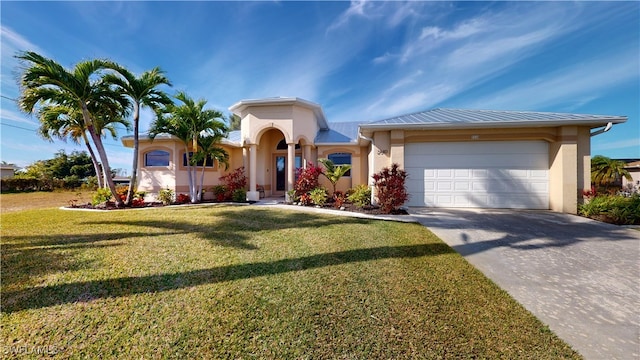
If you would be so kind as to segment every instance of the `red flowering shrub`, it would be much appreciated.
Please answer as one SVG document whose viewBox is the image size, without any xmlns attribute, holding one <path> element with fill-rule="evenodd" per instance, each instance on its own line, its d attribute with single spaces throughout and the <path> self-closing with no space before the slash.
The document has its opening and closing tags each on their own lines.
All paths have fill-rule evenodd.
<svg viewBox="0 0 640 360">
<path fill-rule="evenodd" d="M 191 200 L 190 196 L 186 194 L 180 194 L 176 196 L 176 203 L 180 204 L 184 204 L 190 202 Z"/>
<path fill-rule="evenodd" d="M 376 188 L 378 204 L 382 212 L 387 214 L 396 210 L 408 200 L 408 194 L 405 186 L 405 182 L 407 175 L 405 171 L 398 168 L 398 164 L 393 163 L 391 168 L 383 168 L 380 172 L 373 175 L 374 187 Z"/>
<path fill-rule="evenodd" d="M 304 206 L 308 206 L 312 204 L 313 202 L 309 193 L 303 193 L 303 194 L 299 196 L 299 203 Z"/>
<path fill-rule="evenodd" d="M 306 168 L 299 168 L 297 171 L 297 179 L 294 185 L 295 195 L 300 198 L 303 194 L 307 194 L 320 185 L 318 180 L 321 173 L 322 175 L 322 168 L 318 166 L 314 166 L 310 161 Z"/>
<path fill-rule="evenodd" d="M 118 185 L 120 186 L 116 186 L 116 192 L 119 198 L 123 201 L 127 200 L 126 199 L 126 196 L 129 188 L 128 185 Z"/>
<path fill-rule="evenodd" d="M 131 206 L 134 207 L 144 207 L 145 203 L 143 198 L 137 197 L 133 199 L 132 202 Z"/>
<path fill-rule="evenodd" d="M 582 190 L 582 194 L 584 198 L 590 199 L 596 196 L 597 195 L 597 191 L 595 187 L 596 186 L 592 186 L 590 190 Z"/>
<path fill-rule="evenodd" d="M 226 186 L 224 185 L 217 185 L 212 188 L 212 191 L 214 195 L 216 201 L 221 202 L 225 201 L 227 190 Z"/>
<path fill-rule="evenodd" d="M 231 200 L 236 190 L 243 189 L 247 186 L 247 179 L 244 171 L 244 167 L 240 167 L 226 175 L 219 178 L 219 180 L 223 182 L 226 191 L 225 192 L 224 199 L 220 200 L 216 194 L 216 199 L 219 201 L 227 200 Z"/>
<path fill-rule="evenodd" d="M 333 195 L 334 204 L 332 205 L 336 208 L 339 208 L 343 206 L 346 200 L 346 195 L 341 191 L 335 191 Z"/>
</svg>

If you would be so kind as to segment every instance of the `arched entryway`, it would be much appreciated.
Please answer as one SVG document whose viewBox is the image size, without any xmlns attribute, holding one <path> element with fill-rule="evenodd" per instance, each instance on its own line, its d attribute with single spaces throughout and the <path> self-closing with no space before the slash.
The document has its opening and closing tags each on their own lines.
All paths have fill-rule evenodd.
<svg viewBox="0 0 640 360">
<path fill-rule="evenodd" d="M 287 166 L 289 162 L 288 155 L 289 146 L 283 136 L 282 138 L 273 150 L 272 161 L 273 166 L 272 179 L 273 188 L 271 192 L 272 196 L 283 196 L 288 189 L 287 182 L 289 176 L 289 172 L 294 171 L 294 182 L 295 180 L 295 173 L 303 164 L 301 148 L 299 144 L 294 144 L 294 168 L 292 170 Z"/>
</svg>

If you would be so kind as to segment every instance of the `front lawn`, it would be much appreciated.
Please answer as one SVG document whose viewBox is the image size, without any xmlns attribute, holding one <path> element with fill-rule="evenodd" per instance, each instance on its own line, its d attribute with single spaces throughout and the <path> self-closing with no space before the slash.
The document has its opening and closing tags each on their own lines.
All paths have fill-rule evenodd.
<svg viewBox="0 0 640 360">
<path fill-rule="evenodd" d="M 88 358 L 342 358 L 349 359 L 396 358 L 579 358 L 579 356 L 522 307 L 421 225 L 316 215 L 249 206 L 212 206 L 100 212 L 81 212 L 52 209 L 2 213 L 2 340 L 4 356 L 39 351 L 63 357 Z"/>
</svg>

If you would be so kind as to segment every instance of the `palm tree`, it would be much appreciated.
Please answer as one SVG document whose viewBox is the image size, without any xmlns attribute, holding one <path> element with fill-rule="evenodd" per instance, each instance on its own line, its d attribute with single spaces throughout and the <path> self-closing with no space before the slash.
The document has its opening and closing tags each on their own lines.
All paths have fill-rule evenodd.
<svg viewBox="0 0 640 360">
<path fill-rule="evenodd" d="M 632 182 L 632 177 L 628 170 L 625 169 L 625 162 L 618 160 L 614 160 L 601 155 L 596 155 L 591 160 L 591 181 L 597 185 L 606 186 L 612 185 L 623 177 Z"/>
<path fill-rule="evenodd" d="M 22 89 L 19 101 L 20 108 L 31 115 L 38 105 L 64 105 L 81 111 L 85 126 L 97 150 L 105 174 L 111 174 L 109 162 L 101 137 L 99 130 L 96 126 L 95 114 L 91 112 L 94 104 L 119 104 L 119 107 L 124 109 L 127 104 L 126 98 L 102 81 L 102 70 L 118 68 L 118 65 L 110 61 L 96 59 L 77 63 L 73 69 L 69 71 L 53 60 L 28 50 L 16 56 L 28 64 L 20 78 Z M 124 202 L 117 196 L 114 182 L 110 176 L 104 176 L 118 207 L 124 206 Z"/>
<path fill-rule="evenodd" d="M 149 135 L 151 139 L 155 138 L 158 134 L 164 133 L 172 135 L 176 137 L 183 143 L 187 161 L 188 179 L 190 187 L 190 198 L 193 203 L 198 202 L 200 198 L 196 184 L 197 170 L 196 166 L 201 156 L 197 155 L 199 150 L 199 145 L 203 135 L 209 134 L 214 136 L 214 138 L 221 139 L 215 135 L 219 133 L 226 134 L 226 125 L 220 119 L 222 119 L 222 113 L 216 110 L 204 110 L 207 101 L 203 99 L 196 101 L 183 92 L 179 92 L 175 97 L 183 105 L 168 104 L 164 110 L 155 112 L 157 115 L 149 131 Z"/>
<path fill-rule="evenodd" d="M 225 165 L 225 170 L 228 169 L 229 161 L 229 155 L 222 147 L 218 146 L 227 134 L 226 128 L 223 128 L 224 124 L 220 123 L 216 128 L 201 134 L 198 141 L 199 151 L 195 154 L 199 157 L 196 159 L 198 162 L 202 161 L 203 165 L 201 171 L 200 181 L 197 194 L 198 194 L 198 201 L 202 201 L 201 197 L 203 188 L 206 162 L 209 159 Z"/>
<path fill-rule="evenodd" d="M 139 148 L 139 126 L 140 108 L 145 105 L 155 111 L 161 106 L 170 104 L 171 100 L 163 91 L 156 89 L 161 85 L 166 85 L 171 86 L 170 81 L 165 77 L 164 72 L 157 67 L 149 71 L 144 72 L 140 77 L 137 77 L 129 71 L 123 67 L 115 69 L 120 76 L 113 74 L 108 74 L 104 77 L 104 81 L 112 84 L 119 88 L 129 99 L 133 110 L 133 130 L 134 142 L 132 171 L 128 191 L 125 202 L 128 207 L 131 203 L 136 189 Z"/>
<path fill-rule="evenodd" d="M 241 130 L 241 119 L 238 115 L 234 114 L 230 114 L 227 119 L 229 131 Z"/>
<path fill-rule="evenodd" d="M 323 175 L 329 180 L 332 185 L 333 189 L 332 195 L 335 194 L 336 185 L 340 178 L 346 174 L 351 169 L 351 165 L 346 164 L 342 165 L 335 165 L 332 160 L 326 159 L 318 159 L 319 162 L 322 163 L 325 168 Z"/>
<path fill-rule="evenodd" d="M 75 144 L 80 144 L 80 139 L 82 139 L 92 161 L 99 188 L 104 187 L 103 174 L 101 167 L 89 140 L 81 111 L 62 105 L 47 105 L 39 109 L 38 116 L 40 120 L 40 125 L 38 132 L 41 137 L 52 142 L 56 138 L 66 142 L 69 137 Z M 118 116 L 108 116 L 96 111 L 96 127 L 103 136 L 110 134 L 113 139 L 117 139 L 117 131 L 114 123 L 123 124 L 127 129 L 129 125 L 127 121 Z"/>
</svg>

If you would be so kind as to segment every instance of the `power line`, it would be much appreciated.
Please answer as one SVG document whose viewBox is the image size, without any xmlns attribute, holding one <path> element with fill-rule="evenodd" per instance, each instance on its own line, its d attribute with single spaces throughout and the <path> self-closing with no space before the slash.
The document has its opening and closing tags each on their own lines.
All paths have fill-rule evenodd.
<svg viewBox="0 0 640 360">
<path fill-rule="evenodd" d="M 35 129 L 30 129 L 22 127 L 15 125 L 3 123 L 0 123 L 0 125 L 2 125 L 7 126 L 24 130 L 31 131 L 35 132 L 37 130 Z"/>
<path fill-rule="evenodd" d="M 0 125 L 8 126 L 11 127 L 19 129 L 24 130 L 31 132 L 35 132 L 38 130 L 34 129 L 30 129 L 23 127 L 15 125 L 3 123 L 0 123 Z M 103 145 L 106 146 L 119 147 L 124 148 L 128 148 L 123 145 L 117 144 L 104 143 L 103 141 Z"/>
<path fill-rule="evenodd" d="M 2 95 L 0 95 L 0 97 L 13 101 L 17 101 L 17 99 L 10 98 L 6 96 Z"/>
</svg>

